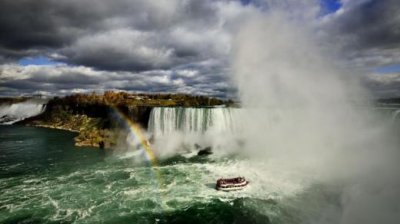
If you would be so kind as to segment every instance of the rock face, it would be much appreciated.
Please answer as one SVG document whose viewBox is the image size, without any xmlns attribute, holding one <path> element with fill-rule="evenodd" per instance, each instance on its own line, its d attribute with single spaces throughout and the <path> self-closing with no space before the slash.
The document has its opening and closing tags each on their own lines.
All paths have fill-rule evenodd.
<svg viewBox="0 0 400 224">
<path fill-rule="evenodd" d="M 38 116 L 30 118 L 19 123 L 20 124 L 66 130 L 79 133 L 77 137 L 74 138 L 76 146 L 84 146 L 106 148 L 111 148 L 116 144 L 118 136 L 117 137 L 118 130 L 121 126 L 115 118 L 114 112 L 118 110 L 133 121 L 144 127 L 147 127 L 147 122 L 151 109 L 150 107 L 136 106 L 127 106 L 123 105 L 117 106 L 107 104 L 91 103 L 80 104 L 79 102 L 67 102 L 57 99 L 55 100 L 50 100 L 44 113 Z"/>
<path fill-rule="evenodd" d="M 121 131 L 123 124 L 116 118 L 116 114 L 120 114 L 139 125 L 146 130 L 152 107 L 173 106 L 208 106 L 223 105 L 225 101 L 201 96 L 191 96 L 179 94 L 173 95 L 169 94 L 165 95 L 156 95 L 130 94 L 122 92 L 112 92 L 108 91 L 102 95 L 92 94 L 79 94 L 68 96 L 62 98 L 56 97 L 52 99 L 47 103 L 45 112 L 38 116 L 30 118 L 18 123 L 20 124 L 43 127 L 67 130 L 79 133 L 75 140 L 76 146 L 88 146 L 104 148 L 110 148 L 117 143 L 118 135 Z"/>
<path fill-rule="evenodd" d="M 148 122 L 152 108 L 153 107 L 146 106 L 126 105 L 118 105 L 116 109 L 121 113 L 122 113 L 131 120 L 139 125 L 147 130 Z"/>
<path fill-rule="evenodd" d="M 205 156 L 213 154 L 212 149 L 212 147 L 207 147 L 205 148 L 200 150 L 197 155 L 200 156 Z"/>
</svg>

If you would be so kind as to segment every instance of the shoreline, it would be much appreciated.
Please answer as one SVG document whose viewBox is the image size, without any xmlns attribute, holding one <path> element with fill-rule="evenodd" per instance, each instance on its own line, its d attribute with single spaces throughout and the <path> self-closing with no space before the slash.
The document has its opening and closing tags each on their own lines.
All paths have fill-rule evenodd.
<svg viewBox="0 0 400 224">
<path fill-rule="evenodd" d="M 74 144 L 79 147 L 88 146 L 99 148 L 113 148 L 116 144 L 123 133 L 121 121 L 115 118 L 115 111 L 145 129 L 147 128 L 151 112 L 154 107 L 192 107 L 196 108 L 205 107 L 225 107 L 234 106 L 236 103 L 230 100 L 226 101 L 220 99 L 204 96 L 193 96 L 186 94 L 135 94 L 124 92 L 119 92 L 107 91 L 102 94 L 77 94 L 60 97 L 55 97 L 49 100 L 44 104 L 45 108 L 41 114 L 23 120 L 16 123 L 27 126 L 46 128 L 67 131 L 78 134 L 74 139 Z M 26 101 L 32 99 L 22 99 Z"/>
<path fill-rule="evenodd" d="M 74 145 L 77 147 L 90 147 L 100 149 L 105 148 L 109 150 L 114 143 L 112 139 L 114 130 L 98 129 L 87 129 L 80 127 L 81 130 L 72 129 L 67 127 L 54 125 L 44 124 L 24 124 L 23 126 L 39 128 L 44 128 L 48 129 L 64 131 L 76 134 L 73 138 Z M 106 131 L 108 133 L 102 133 Z"/>
<path fill-rule="evenodd" d="M 79 134 L 80 132 L 80 131 L 67 128 L 54 126 L 50 125 L 41 124 L 29 125 L 29 124 L 25 126 L 32 127 L 36 127 L 43 128 L 52 129 L 66 131 Z"/>
</svg>

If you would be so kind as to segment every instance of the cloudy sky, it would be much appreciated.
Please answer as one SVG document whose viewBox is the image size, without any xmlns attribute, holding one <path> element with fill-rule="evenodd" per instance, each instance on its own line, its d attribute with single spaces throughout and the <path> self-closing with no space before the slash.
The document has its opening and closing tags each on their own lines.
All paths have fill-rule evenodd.
<svg viewBox="0 0 400 224">
<path fill-rule="evenodd" d="M 275 3 L 283 0 L 86 0 L 0 0 L 0 96 L 28 95 L 33 94 L 60 95 L 88 91 L 119 90 L 142 92 L 178 92 L 225 97 L 231 97 L 235 89 L 230 79 L 230 63 L 233 40 L 241 25 L 248 18 L 256 14 L 270 13 Z M 306 0 L 302 1 L 284 0 L 288 11 L 293 10 L 293 2 L 306 2 L 311 16 L 310 22 L 313 26 L 315 34 L 325 38 L 330 44 L 335 43 L 338 50 L 348 65 L 365 73 L 368 87 L 381 97 L 400 96 L 400 0 Z"/>
</svg>

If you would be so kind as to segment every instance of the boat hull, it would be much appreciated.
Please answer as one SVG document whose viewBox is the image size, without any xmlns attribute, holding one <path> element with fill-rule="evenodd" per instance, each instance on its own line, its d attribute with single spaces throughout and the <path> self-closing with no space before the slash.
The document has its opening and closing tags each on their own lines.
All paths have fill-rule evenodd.
<svg viewBox="0 0 400 224">
<path fill-rule="evenodd" d="M 246 181 L 245 182 L 238 184 L 229 184 L 221 186 L 216 185 L 216 190 L 225 191 L 235 191 L 244 189 L 248 184 L 250 182 Z"/>
</svg>

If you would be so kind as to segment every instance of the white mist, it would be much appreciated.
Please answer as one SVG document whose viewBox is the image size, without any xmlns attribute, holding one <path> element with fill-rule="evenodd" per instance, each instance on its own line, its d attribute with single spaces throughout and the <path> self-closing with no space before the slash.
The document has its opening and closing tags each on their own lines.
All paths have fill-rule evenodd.
<svg viewBox="0 0 400 224">
<path fill-rule="evenodd" d="M 36 116 L 44 112 L 46 101 L 42 100 L 28 100 L 28 101 L 10 104 L 8 104 L 0 105 L 0 124 L 12 124 L 30 117 Z"/>
<path fill-rule="evenodd" d="M 380 127 L 374 126 L 378 123 L 373 113 L 367 108 L 356 105 L 363 102 L 367 96 L 351 73 L 347 74 L 334 66 L 333 57 L 329 57 L 326 48 L 322 50 L 321 42 L 316 40 L 304 21 L 296 20 L 284 13 L 271 11 L 265 15 L 249 20 L 238 33 L 234 47 L 233 69 L 243 107 L 247 112 L 243 118 L 245 126 L 243 134 L 247 144 L 245 149 L 259 161 L 263 161 L 267 168 L 266 172 L 286 172 L 314 183 L 321 183 L 333 186 L 340 185 L 340 206 L 334 205 L 329 210 L 317 211 L 303 222 L 311 223 L 394 223 L 400 219 L 399 202 L 392 198 L 400 199 L 399 176 L 396 171 L 399 156 L 394 146 L 386 136 L 387 132 Z M 307 201 L 303 206 L 307 207 Z"/>
</svg>

